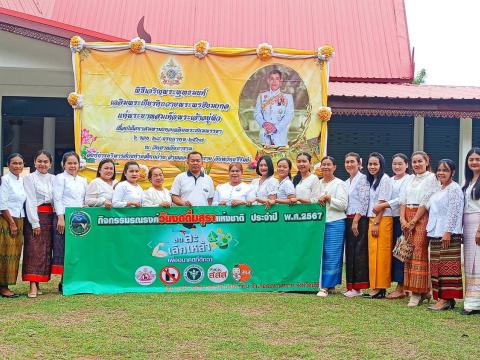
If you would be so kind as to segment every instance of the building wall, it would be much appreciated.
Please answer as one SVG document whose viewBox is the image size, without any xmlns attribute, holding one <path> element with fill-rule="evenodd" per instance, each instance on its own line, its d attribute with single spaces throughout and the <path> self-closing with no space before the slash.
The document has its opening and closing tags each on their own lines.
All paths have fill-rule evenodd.
<svg viewBox="0 0 480 360">
<path fill-rule="evenodd" d="M 3 31 L 0 32 L 0 139 L 2 139 L 2 97 L 9 96 L 50 97 L 65 98 L 74 88 L 74 82 L 70 52 L 67 48 Z M 4 143 L 0 148 L 0 159 L 3 159 L 3 151 Z"/>
</svg>

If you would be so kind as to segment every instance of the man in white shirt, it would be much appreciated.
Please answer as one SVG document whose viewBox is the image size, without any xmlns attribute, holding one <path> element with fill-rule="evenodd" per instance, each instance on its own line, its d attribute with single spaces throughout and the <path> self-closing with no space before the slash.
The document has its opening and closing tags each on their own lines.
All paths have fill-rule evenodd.
<svg viewBox="0 0 480 360">
<path fill-rule="evenodd" d="M 294 115 L 294 109 L 293 98 L 291 94 L 282 93 L 280 90 L 282 83 L 282 73 L 278 70 L 274 70 L 269 73 L 268 77 L 269 91 L 263 92 L 258 95 L 255 112 L 255 119 L 260 127 L 260 143 L 271 146 L 288 146 L 288 129 Z"/>
<path fill-rule="evenodd" d="M 186 164 L 187 162 L 188 171 L 179 174 L 175 178 L 170 191 L 173 203 L 179 206 L 207 206 L 212 204 L 214 193 L 214 186 L 213 181 L 210 176 L 206 174 L 202 171 L 203 161 L 202 153 L 195 151 L 188 153 Z"/>
</svg>

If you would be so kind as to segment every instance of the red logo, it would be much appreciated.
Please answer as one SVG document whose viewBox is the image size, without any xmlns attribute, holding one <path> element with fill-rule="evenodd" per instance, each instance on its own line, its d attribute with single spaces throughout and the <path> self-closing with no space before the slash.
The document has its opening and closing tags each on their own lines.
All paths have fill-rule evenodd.
<svg viewBox="0 0 480 360">
<path fill-rule="evenodd" d="M 236 281 L 241 282 L 245 282 L 249 280 L 251 276 L 251 268 L 246 264 L 238 264 L 233 267 L 232 272 L 232 276 Z"/>
<path fill-rule="evenodd" d="M 173 266 L 167 266 L 163 268 L 162 269 L 160 273 L 160 279 L 164 284 L 168 285 L 172 285 L 178 282 L 180 278 L 180 273 L 179 269 Z"/>
</svg>

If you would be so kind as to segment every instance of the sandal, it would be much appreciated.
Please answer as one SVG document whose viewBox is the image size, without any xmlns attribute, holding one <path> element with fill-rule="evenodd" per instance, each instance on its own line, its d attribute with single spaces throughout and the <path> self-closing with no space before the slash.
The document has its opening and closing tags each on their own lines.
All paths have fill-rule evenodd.
<svg viewBox="0 0 480 360">
<path fill-rule="evenodd" d="M 394 291 L 386 296 L 386 298 L 391 300 L 402 299 L 406 297 L 406 294 L 404 293 L 396 292 Z"/>
</svg>

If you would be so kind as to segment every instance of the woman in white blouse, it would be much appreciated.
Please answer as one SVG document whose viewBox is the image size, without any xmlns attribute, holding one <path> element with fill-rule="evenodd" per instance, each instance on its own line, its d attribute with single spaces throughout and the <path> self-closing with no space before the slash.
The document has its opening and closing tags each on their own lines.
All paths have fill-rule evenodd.
<svg viewBox="0 0 480 360">
<path fill-rule="evenodd" d="M 163 170 L 159 167 L 156 166 L 149 169 L 148 175 L 148 179 L 153 186 L 148 189 L 145 192 L 143 205 L 150 207 L 163 207 L 167 208 L 171 206 L 172 202 L 169 190 L 163 187 L 164 181 L 164 175 Z"/>
<path fill-rule="evenodd" d="M 282 158 L 277 161 L 277 174 L 279 181 L 277 196 L 275 203 L 280 204 L 287 204 L 294 205 L 297 201 L 295 194 L 295 188 L 291 179 L 291 171 L 292 165 L 291 161 L 287 158 Z"/>
<path fill-rule="evenodd" d="M 96 178 L 88 185 L 86 190 L 85 205 L 92 207 L 100 207 L 111 208 L 112 206 L 113 189 L 117 182 L 115 179 L 116 173 L 114 161 L 110 159 L 104 159 L 100 161 L 97 169 Z"/>
<path fill-rule="evenodd" d="M 320 181 L 316 174 L 311 174 L 311 154 L 304 152 L 300 152 L 296 158 L 296 162 L 298 173 L 293 177 L 292 181 L 295 187 L 295 194 L 296 198 L 299 203 L 310 203 L 318 201 L 319 193 L 318 195 Z"/>
<path fill-rule="evenodd" d="M 455 163 L 449 159 L 443 159 L 438 163 L 436 174 L 441 186 L 430 198 L 427 204 L 429 215 L 427 226 L 427 234 L 430 244 L 430 272 L 433 296 L 437 303 L 429 307 L 429 310 L 439 311 L 453 309 L 455 305 L 455 299 L 463 299 L 461 252 L 463 207 L 464 207 L 464 195 L 460 186 L 452 180 L 455 173 Z"/>
<path fill-rule="evenodd" d="M 28 297 L 35 298 L 39 293 L 39 282 L 49 282 L 51 275 L 51 261 L 54 232 L 53 187 L 54 175 L 47 173 L 53 164 L 53 159 L 51 154 L 44 150 L 40 150 L 34 157 L 35 172 L 25 176 L 23 181 L 26 194 L 26 213 L 28 220 L 24 227 L 25 240 L 23 254 L 22 280 L 31 282 Z"/>
<path fill-rule="evenodd" d="M 61 163 L 64 171 L 56 176 L 53 183 L 53 193 L 55 213 L 54 222 L 55 233 L 53 247 L 52 274 L 56 274 L 63 275 L 64 256 L 65 248 L 65 211 L 67 207 L 82 207 L 84 203 L 87 184 L 87 180 L 83 177 L 78 175 L 80 160 L 78 154 L 72 151 L 64 154 Z M 59 284 L 59 291 L 62 292 L 62 281 Z"/>
<path fill-rule="evenodd" d="M 7 159 L 7 164 L 9 172 L 1 178 L 0 195 L 0 208 L 2 216 L 0 218 L 0 296 L 7 298 L 14 298 L 19 296 L 9 289 L 9 285 L 16 284 L 23 241 L 23 219 L 25 215 L 23 206 L 26 199 L 22 178 L 20 176 L 24 167 L 24 161 L 23 156 L 17 153 L 13 153 Z"/>
<path fill-rule="evenodd" d="M 250 192 L 250 186 L 242 181 L 243 169 L 242 164 L 238 163 L 231 163 L 229 166 L 229 181 L 230 182 L 218 185 L 216 189 L 214 194 L 213 205 L 225 205 L 230 206 L 247 205 L 252 204 L 248 201 L 248 197 Z"/>
<path fill-rule="evenodd" d="M 465 196 L 465 205 L 463 221 L 464 247 L 465 294 L 464 307 L 461 312 L 462 315 L 480 314 L 480 147 L 473 147 L 467 154 L 465 161 L 465 182 L 463 189 Z"/>
<path fill-rule="evenodd" d="M 405 185 L 407 179 L 411 176 L 407 173 L 408 169 L 408 157 L 402 153 L 397 153 L 392 158 L 392 170 L 395 175 L 391 177 L 392 183 L 392 193 L 391 200 L 380 204 L 377 206 L 379 210 L 383 209 L 390 208 L 393 216 L 393 229 L 392 246 L 394 247 L 398 238 L 402 235 L 402 230 L 400 222 L 400 217 L 399 196 Z M 394 257 L 392 259 L 392 281 L 397 282 L 397 287 L 393 292 L 386 296 L 387 299 L 400 299 L 405 298 L 406 295 L 403 289 L 404 275 L 404 263 Z"/>
<path fill-rule="evenodd" d="M 352 152 L 345 154 L 345 168 L 351 177 L 345 181 L 348 191 L 348 206 L 346 212 L 347 218 L 346 222 L 345 249 L 345 253 L 347 290 L 344 295 L 349 298 L 363 295 L 361 290 L 369 288 L 368 238 L 368 222 L 367 213 L 369 202 L 370 187 L 366 177 L 361 171 L 362 164 L 359 154 Z"/>
<path fill-rule="evenodd" d="M 369 218 L 368 246 L 369 252 L 369 279 L 371 291 L 364 296 L 375 299 L 386 297 L 386 289 L 391 286 L 392 251 L 393 222 L 391 209 L 383 205 L 391 200 L 392 192 L 392 183 L 390 178 L 385 172 L 385 160 L 382 154 L 374 152 L 369 155 L 367 180 L 370 185 L 370 189 L 369 206 L 367 214 Z"/>
<path fill-rule="evenodd" d="M 130 207 L 141 207 L 144 199 L 144 192 L 140 185 L 137 183 L 140 176 L 140 168 L 137 162 L 130 161 L 125 163 L 120 182 L 115 186 L 112 201 L 113 207 L 117 208 Z"/>
<path fill-rule="evenodd" d="M 438 188 L 439 184 L 434 174 L 430 171 L 429 157 L 424 151 L 417 151 L 412 154 L 411 158 L 412 168 L 414 175 L 408 179 L 400 195 L 400 220 L 402 229 L 405 235 L 413 245 L 413 253 L 412 258 L 404 263 L 405 268 L 404 275 L 404 290 L 412 293 L 408 306 L 412 307 L 420 305 L 423 301 L 431 299 L 430 290 L 430 284 L 428 254 L 428 243 L 426 227 L 428 220 L 428 214 L 426 209 L 426 205 L 431 196 Z"/>
<path fill-rule="evenodd" d="M 270 156 L 264 155 L 257 161 L 256 172 L 259 176 L 259 178 L 253 179 L 251 183 L 251 189 L 249 199 L 249 201 L 255 204 L 264 204 L 267 208 L 274 204 L 276 199 L 279 185 L 278 180 L 274 176 L 274 169 L 273 162 Z"/>
<path fill-rule="evenodd" d="M 321 161 L 321 168 L 323 177 L 320 181 L 318 202 L 326 207 L 326 219 L 323 248 L 322 267 L 320 282 L 320 288 L 317 296 L 326 297 L 330 291 L 334 290 L 336 285 L 341 284 L 342 280 L 343 251 L 344 245 L 345 222 L 346 216 L 345 212 L 347 208 L 348 198 L 348 192 L 345 182 L 335 177 L 336 163 L 334 157 L 326 156 Z"/>
</svg>

